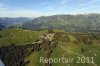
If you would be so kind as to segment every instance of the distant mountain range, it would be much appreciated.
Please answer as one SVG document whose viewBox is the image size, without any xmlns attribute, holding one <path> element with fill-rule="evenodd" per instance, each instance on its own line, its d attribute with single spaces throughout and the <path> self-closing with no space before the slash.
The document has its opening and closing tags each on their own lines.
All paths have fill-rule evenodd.
<svg viewBox="0 0 100 66">
<path fill-rule="evenodd" d="M 14 25 L 18 25 L 16 24 L 20 25 L 24 22 L 31 21 L 32 19 L 33 18 L 23 17 L 18 17 L 14 18 L 6 17 L 0 17 L 0 29 L 2 24 L 3 27 L 8 27 Z"/>
<path fill-rule="evenodd" d="M 45 29 L 62 29 L 66 31 L 75 31 L 73 32 L 77 31 L 75 32 L 80 31 L 84 31 L 82 32 L 87 31 L 96 30 L 100 30 L 100 14 L 81 14 L 77 15 L 60 15 L 46 16 L 48 17 L 42 16 L 38 18 L 36 18 L 29 22 L 24 22 L 22 25 L 23 29 L 24 28 L 36 30 Z"/>
<path fill-rule="evenodd" d="M 61 29 L 67 31 L 75 32 L 79 32 L 82 31 L 80 32 L 91 31 L 100 31 L 100 14 L 80 14 L 78 15 L 59 15 L 47 16 L 43 16 L 36 18 L 21 17 L 14 18 L 4 17 L 0 17 L 0 29 L 8 27 L 15 25 L 19 25 L 23 28 L 35 30 L 48 29 Z"/>
</svg>

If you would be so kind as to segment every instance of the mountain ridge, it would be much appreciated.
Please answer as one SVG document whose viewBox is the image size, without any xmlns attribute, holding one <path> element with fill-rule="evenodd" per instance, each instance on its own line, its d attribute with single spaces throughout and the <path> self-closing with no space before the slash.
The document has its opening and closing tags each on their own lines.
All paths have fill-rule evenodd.
<svg viewBox="0 0 100 66">
<path fill-rule="evenodd" d="M 67 15 L 63 14 L 65 15 L 59 15 L 47 16 L 43 16 L 36 18 L 29 22 L 26 22 L 22 24 L 22 27 L 25 28 L 36 30 L 42 29 L 46 29 L 50 28 L 49 29 L 51 28 L 54 29 L 52 28 L 57 29 L 62 29 L 66 31 L 77 31 L 75 32 L 80 31 L 85 31 L 96 30 L 100 30 L 100 25 L 99 27 L 100 21 L 100 14 L 86 14 L 72 15 Z"/>
</svg>

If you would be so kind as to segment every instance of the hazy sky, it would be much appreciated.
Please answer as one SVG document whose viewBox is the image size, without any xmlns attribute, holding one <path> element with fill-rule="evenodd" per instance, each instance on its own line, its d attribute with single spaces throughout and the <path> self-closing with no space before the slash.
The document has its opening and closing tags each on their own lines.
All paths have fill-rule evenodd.
<svg viewBox="0 0 100 66">
<path fill-rule="evenodd" d="M 100 0 L 0 0 L 0 17 L 24 17 L 22 16 L 27 17 L 32 17 L 45 16 L 59 14 L 75 14 L 90 13 L 100 13 Z"/>
</svg>

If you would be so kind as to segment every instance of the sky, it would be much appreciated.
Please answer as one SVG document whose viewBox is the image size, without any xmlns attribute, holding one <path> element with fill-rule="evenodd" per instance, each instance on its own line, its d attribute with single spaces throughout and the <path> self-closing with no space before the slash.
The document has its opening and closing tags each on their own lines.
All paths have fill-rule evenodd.
<svg viewBox="0 0 100 66">
<path fill-rule="evenodd" d="M 60 14 L 77 14 L 92 13 L 100 13 L 100 0 L 0 0 L 0 17 L 33 17 L 46 16 Z"/>
</svg>

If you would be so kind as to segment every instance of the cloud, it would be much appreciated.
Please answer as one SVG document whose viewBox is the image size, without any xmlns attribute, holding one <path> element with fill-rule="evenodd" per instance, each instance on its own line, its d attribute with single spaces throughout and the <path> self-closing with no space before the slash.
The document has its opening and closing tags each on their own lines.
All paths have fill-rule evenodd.
<svg viewBox="0 0 100 66">
<path fill-rule="evenodd" d="M 39 11 L 30 10 L 26 10 L 22 8 L 14 8 L 12 9 L 8 7 L 8 6 L 2 3 L 0 3 L 0 17 L 33 17 L 46 16 L 48 14 L 37 12 Z"/>
<path fill-rule="evenodd" d="M 8 10 L 4 10 L 6 11 L 0 11 L 0 17 L 36 17 L 43 16 L 43 14 L 39 12 L 37 12 L 30 10 L 12 10 L 14 11 Z"/>
<path fill-rule="evenodd" d="M 70 12 L 77 13 L 88 13 L 97 12 L 97 14 L 99 10 L 96 9 L 100 7 L 100 5 L 94 4 L 100 0 L 89 0 L 89 1 L 79 4 L 76 8 L 75 7 L 73 11 Z"/>
<path fill-rule="evenodd" d="M 49 13 L 34 11 L 36 10 L 27 10 L 20 8 L 16 8 L 12 10 L 8 8 L 4 8 L 0 7 L 0 17 L 35 17 L 46 16 L 53 15 L 55 13 L 47 12 Z"/>
<path fill-rule="evenodd" d="M 45 8 L 49 11 L 45 12 L 43 12 L 35 10 L 28 9 L 24 9 L 20 7 L 16 7 L 14 8 L 8 7 L 10 6 L 3 3 L 0 3 L 0 17 L 33 17 L 46 16 L 53 15 L 55 13 L 50 12 L 55 8 L 51 6 L 48 6 L 47 5 L 48 5 L 47 2 L 45 2 L 41 5 L 45 5 L 48 7 Z"/>
<path fill-rule="evenodd" d="M 83 3 L 79 4 L 79 6 L 84 6 L 92 4 L 100 0 L 93 0 Z"/>
<path fill-rule="evenodd" d="M 61 0 L 61 3 L 59 4 L 63 5 L 67 4 L 69 0 Z"/>
<path fill-rule="evenodd" d="M 45 6 L 49 3 L 46 2 L 43 2 L 42 5 Z"/>
<path fill-rule="evenodd" d="M 100 8 L 100 5 L 96 6 L 98 5 L 94 4 L 96 2 L 100 0 L 90 0 L 86 2 L 79 4 L 77 5 L 79 6 L 75 5 L 67 5 L 71 3 L 72 2 L 68 2 L 71 0 L 60 0 L 56 3 L 59 3 L 56 5 L 50 5 L 50 3 L 46 2 L 45 2 L 40 6 L 45 6 L 42 8 L 39 9 L 41 10 L 37 10 L 37 11 L 32 8 L 34 10 L 29 9 L 25 9 L 18 7 L 13 8 L 9 7 L 9 5 L 2 3 L 0 3 L 0 17 L 32 17 L 47 16 L 57 14 L 61 14 L 65 13 L 65 14 L 69 13 L 70 14 L 74 14 L 79 13 L 77 14 L 82 13 L 86 13 L 90 11 L 91 12 L 96 12 L 100 11 L 99 6 Z M 93 9 L 94 7 L 94 11 Z"/>
<path fill-rule="evenodd" d="M 0 3 L 0 11 L 4 11 L 8 9 L 7 8 L 5 5 L 6 4 Z"/>
</svg>

